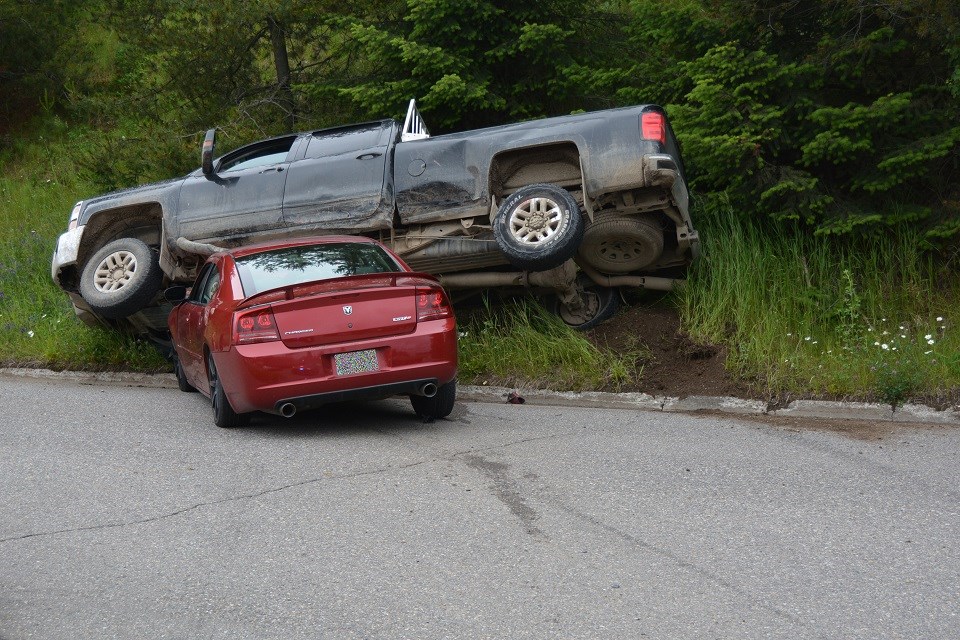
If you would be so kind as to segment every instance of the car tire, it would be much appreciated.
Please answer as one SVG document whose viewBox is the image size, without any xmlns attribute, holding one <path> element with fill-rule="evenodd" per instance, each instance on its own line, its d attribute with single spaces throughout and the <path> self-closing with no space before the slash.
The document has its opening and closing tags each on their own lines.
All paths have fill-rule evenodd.
<svg viewBox="0 0 960 640">
<path fill-rule="evenodd" d="M 445 384 L 440 385 L 435 395 L 431 397 L 416 395 L 410 396 L 412 406 L 417 415 L 426 419 L 437 419 L 447 417 L 452 411 L 455 403 L 456 395 L 456 379 Z"/>
<path fill-rule="evenodd" d="M 197 389 L 191 385 L 187 379 L 180 360 L 178 356 L 175 353 L 173 358 L 174 362 L 174 372 L 176 376 L 178 387 L 181 392 L 186 392 L 188 393 L 197 391 Z"/>
<path fill-rule="evenodd" d="M 558 298 L 554 298 L 553 311 L 569 326 L 578 330 L 585 330 L 595 327 L 613 316 L 619 308 L 619 293 L 617 289 L 597 285 L 581 275 L 580 284 L 583 288 L 584 308 L 576 311 L 570 309 Z"/>
<path fill-rule="evenodd" d="M 208 354 L 207 360 L 211 399 L 213 408 L 215 426 L 223 428 L 233 428 L 243 426 L 249 423 L 249 413 L 236 413 L 230 404 L 220 380 L 212 354 Z"/>
<path fill-rule="evenodd" d="M 578 203 L 568 191 L 552 184 L 536 184 L 523 187 L 512 194 L 502 203 L 494 220 L 493 231 L 496 242 L 511 264 L 520 269 L 531 271 L 544 271 L 558 266 L 574 256 L 583 237 L 584 223 Z"/>
<path fill-rule="evenodd" d="M 163 277 L 157 253 L 141 240 L 134 238 L 120 238 L 104 246 L 87 261 L 82 271 L 79 286 L 80 293 L 95 314 L 108 319 L 120 319 L 133 314 L 149 304 L 156 296 L 161 286 Z"/>
<path fill-rule="evenodd" d="M 624 274 L 641 270 L 656 262 L 663 252 L 664 246 L 664 237 L 663 230 L 658 220 L 651 216 L 627 216 L 615 213 L 603 213 L 597 215 L 593 223 L 586 226 L 582 242 L 579 247 L 579 254 L 584 261 L 600 272 L 614 274 Z"/>
</svg>

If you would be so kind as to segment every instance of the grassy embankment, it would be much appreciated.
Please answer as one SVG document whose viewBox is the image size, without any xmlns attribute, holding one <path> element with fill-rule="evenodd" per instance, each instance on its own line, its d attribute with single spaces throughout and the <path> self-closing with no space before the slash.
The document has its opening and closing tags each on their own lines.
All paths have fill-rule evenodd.
<svg viewBox="0 0 960 640">
<path fill-rule="evenodd" d="M 699 222 L 705 250 L 686 287 L 674 295 L 685 328 L 695 339 L 728 345 L 730 369 L 766 392 L 868 397 L 896 404 L 913 395 L 937 395 L 960 387 L 960 335 L 952 329 L 960 293 L 957 275 L 937 267 L 908 230 L 849 247 L 828 239 L 792 238 L 788 233 L 763 234 L 752 224 L 738 223 L 733 215 L 714 215 Z M 63 231 L 73 201 L 97 191 L 83 182 L 70 158 L 77 152 L 62 130 L 56 142 L 21 144 L 0 161 L 0 358 L 3 364 L 79 369 L 169 370 L 152 346 L 114 332 L 88 328 L 77 322 L 67 299 L 49 280 L 49 260 L 57 236 Z M 635 354 L 602 352 L 532 304 L 519 304 L 483 313 L 461 326 L 461 380 L 479 383 L 489 378 L 521 385 L 579 389 L 614 388 L 643 374 L 634 368 Z"/>
<path fill-rule="evenodd" d="M 908 228 L 851 243 L 820 237 L 793 237 L 785 227 L 774 233 L 762 233 L 755 224 L 739 222 L 732 212 L 701 225 L 705 253 L 692 274 L 689 285 L 676 296 L 685 328 L 696 339 L 729 346 L 728 369 L 768 392 L 864 397 L 895 404 L 915 396 L 946 396 L 960 388 L 960 335 L 954 327 L 960 294 L 960 277 L 922 251 L 916 233 Z"/>
<path fill-rule="evenodd" d="M 167 371 L 169 366 L 156 350 L 147 344 L 116 332 L 87 327 L 77 320 L 68 298 L 50 280 L 50 262 L 56 239 L 66 228 L 67 220 L 74 201 L 96 192 L 81 179 L 71 158 L 77 149 L 64 130 L 37 132 L 36 143 L 16 144 L 0 158 L 0 363 L 4 366 L 41 366 L 57 369 Z M 49 140 L 51 132 L 57 139 Z"/>
</svg>

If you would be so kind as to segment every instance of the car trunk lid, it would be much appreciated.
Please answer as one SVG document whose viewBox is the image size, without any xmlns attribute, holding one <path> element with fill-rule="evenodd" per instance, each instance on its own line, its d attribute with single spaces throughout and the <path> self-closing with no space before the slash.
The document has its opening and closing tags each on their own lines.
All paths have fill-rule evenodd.
<svg viewBox="0 0 960 640">
<path fill-rule="evenodd" d="M 418 286 L 437 286 L 435 280 L 427 276 L 406 273 L 362 275 L 293 285 L 261 293 L 245 300 L 240 309 L 270 303 L 281 339 L 288 348 L 299 348 L 411 333 L 415 330 L 417 323 L 416 299 Z"/>
</svg>

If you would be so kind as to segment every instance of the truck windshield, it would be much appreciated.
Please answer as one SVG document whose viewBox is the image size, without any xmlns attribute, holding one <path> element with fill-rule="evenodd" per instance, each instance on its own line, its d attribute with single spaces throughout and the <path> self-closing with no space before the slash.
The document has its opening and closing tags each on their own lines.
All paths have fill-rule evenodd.
<svg viewBox="0 0 960 640">
<path fill-rule="evenodd" d="M 320 280 L 360 274 L 391 273 L 404 271 L 399 264 L 378 245 L 363 243 L 337 243 L 333 244 L 298 246 L 272 250 L 241 257 L 235 259 L 244 293 L 248 297 L 270 289 Z"/>
</svg>

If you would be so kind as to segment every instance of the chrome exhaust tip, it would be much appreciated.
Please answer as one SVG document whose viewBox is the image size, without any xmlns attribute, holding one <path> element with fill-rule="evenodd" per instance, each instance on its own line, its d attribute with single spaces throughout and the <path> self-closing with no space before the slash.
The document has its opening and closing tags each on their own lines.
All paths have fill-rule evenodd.
<svg viewBox="0 0 960 640">
<path fill-rule="evenodd" d="M 297 410 L 296 406 L 292 403 L 288 402 L 289 403 L 285 403 L 279 407 L 279 411 L 280 415 L 286 418 L 290 418 L 294 416 Z"/>
<path fill-rule="evenodd" d="M 429 398 L 435 396 L 437 392 L 437 384 L 430 382 L 422 384 L 419 391 L 421 395 Z"/>
</svg>

